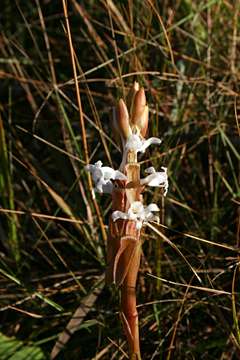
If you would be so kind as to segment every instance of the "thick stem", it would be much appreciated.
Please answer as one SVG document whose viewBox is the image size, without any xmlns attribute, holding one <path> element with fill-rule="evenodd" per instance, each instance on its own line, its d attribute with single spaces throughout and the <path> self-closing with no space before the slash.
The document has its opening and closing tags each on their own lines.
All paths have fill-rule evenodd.
<svg viewBox="0 0 240 360">
<path fill-rule="evenodd" d="M 133 229 L 133 234 L 136 238 L 135 250 L 130 262 L 128 271 L 121 287 L 121 317 L 124 329 L 128 340 L 130 355 L 130 359 L 141 360 L 140 349 L 138 320 L 138 314 L 136 304 L 136 284 L 138 272 L 140 264 L 141 249 L 140 230 Z M 127 158 L 129 162 L 125 168 L 128 183 L 139 183 L 140 177 L 140 166 L 137 162 L 136 153 L 130 153 Z M 135 187 L 126 189 L 126 194 L 129 204 L 133 203 L 135 201 L 141 201 L 142 196 L 141 195 L 138 187 Z M 123 257 L 127 257 L 128 253 L 126 251 Z M 130 260 L 126 258 L 124 262 Z"/>
<path fill-rule="evenodd" d="M 121 317 L 124 329 L 128 340 L 130 355 L 130 359 L 134 359 L 134 354 L 136 359 L 140 359 L 139 327 L 138 326 L 138 314 L 136 306 L 136 282 L 140 261 L 140 247 L 138 252 L 136 251 L 131 263 L 128 273 L 121 288 Z"/>
</svg>

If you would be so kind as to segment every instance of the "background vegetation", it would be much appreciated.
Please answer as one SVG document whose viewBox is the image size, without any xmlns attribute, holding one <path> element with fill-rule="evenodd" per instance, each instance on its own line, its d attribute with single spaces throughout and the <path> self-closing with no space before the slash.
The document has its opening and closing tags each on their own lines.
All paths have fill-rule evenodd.
<svg viewBox="0 0 240 360">
<path fill-rule="evenodd" d="M 239 304 L 239 156 L 239 39 L 240 33 L 239 14 L 240 2 L 223 0 L 202 1 L 178 0 L 151 1 L 68 0 L 68 16 L 75 55 L 71 57 L 69 46 L 70 38 L 61 0 L 12 1 L 1 0 L 0 65 L 0 248 L 0 312 L 1 316 L 0 359 L 50 359 L 50 354 L 57 359 L 126 359 L 126 344 L 119 321 L 117 292 L 104 288 L 106 232 L 111 201 L 109 196 L 97 196 L 97 201 L 93 201 L 84 165 L 88 155 L 91 163 L 101 159 L 105 165 L 119 166 L 120 154 L 111 132 L 112 108 L 118 98 L 124 97 L 135 79 L 145 88 L 150 109 L 150 135 L 163 138 L 161 148 L 154 147 L 143 159 L 147 166 L 168 166 L 170 189 L 164 201 L 158 191 L 149 190 L 144 199 L 162 205 L 162 224 L 158 229 L 164 236 L 147 229 L 144 236 L 142 263 L 138 284 L 138 297 L 143 359 L 240 359 Z M 72 62 L 75 58 L 82 110 L 77 100 Z"/>
</svg>

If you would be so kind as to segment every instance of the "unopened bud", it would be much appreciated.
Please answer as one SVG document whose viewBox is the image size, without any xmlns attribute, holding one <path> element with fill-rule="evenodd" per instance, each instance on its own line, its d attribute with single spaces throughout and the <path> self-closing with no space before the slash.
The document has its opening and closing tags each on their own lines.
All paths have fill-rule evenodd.
<svg viewBox="0 0 240 360">
<path fill-rule="evenodd" d="M 142 88 L 135 94 L 134 104 L 133 108 L 131 121 L 133 125 L 136 125 L 144 110 L 146 105 L 146 101 L 145 92 L 143 88 Z"/>
<path fill-rule="evenodd" d="M 121 100 L 120 98 L 119 102 L 117 110 L 118 110 L 118 117 L 117 119 L 120 135 L 124 141 L 126 141 L 132 133 L 129 123 L 129 116 L 127 108 L 125 103 L 122 98 Z"/>
<path fill-rule="evenodd" d="M 133 106 L 134 106 L 134 102 L 136 94 L 139 90 L 139 83 L 135 81 L 132 87 L 131 87 L 127 96 L 127 108 L 129 109 L 129 113 L 132 114 Z"/>
<path fill-rule="evenodd" d="M 140 130 L 141 135 L 145 138 L 148 128 L 149 111 L 148 105 L 146 105 L 142 114 L 139 118 L 136 124 L 137 126 Z"/>
</svg>

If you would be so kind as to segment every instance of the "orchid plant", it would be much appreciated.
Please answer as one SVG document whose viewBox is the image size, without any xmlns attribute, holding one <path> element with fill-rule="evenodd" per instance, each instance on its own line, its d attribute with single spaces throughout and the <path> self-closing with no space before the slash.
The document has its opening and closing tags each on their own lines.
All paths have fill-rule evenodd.
<svg viewBox="0 0 240 360">
<path fill-rule="evenodd" d="M 145 139 L 148 127 L 149 113 L 144 90 L 136 81 L 128 96 L 128 107 L 121 98 L 118 104 L 113 121 L 113 128 L 116 138 L 120 143 L 122 151 L 122 161 L 118 171 L 103 165 L 101 161 L 85 166 L 86 170 L 91 173 L 95 186 L 94 191 L 100 193 L 110 193 L 112 197 L 112 212 L 110 216 L 107 249 L 107 259 L 108 265 L 106 273 L 106 282 L 115 284 L 119 287 L 121 294 L 120 314 L 124 330 L 128 341 L 130 360 L 141 360 L 139 339 L 138 316 L 136 305 L 136 281 L 140 263 L 141 247 L 141 235 L 143 226 L 147 223 L 153 221 L 159 222 L 157 214 L 160 210 L 156 204 L 152 203 L 146 206 L 143 205 L 143 192 L 146 186 L 162 188 L 162 195 L 166 196 L 168 189 L 168 181 L 167 168 L 161 167 L 160 171 L 156 171 L 154 167 L 150 167 L 145 170 L 147 177 L 140 178 L 140 165 L 138 161 L 138 153 L 144 153 L 151 144 L 160 145 L 162 140 L 154 137 Z"/>
</svg>

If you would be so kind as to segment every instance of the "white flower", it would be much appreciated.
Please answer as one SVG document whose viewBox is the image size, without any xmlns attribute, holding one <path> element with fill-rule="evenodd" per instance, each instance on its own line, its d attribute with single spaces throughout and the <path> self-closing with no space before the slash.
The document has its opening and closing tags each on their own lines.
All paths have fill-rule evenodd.
<svg viewBox="0 0 240 360">
<path fill-rule="evenodd" d="M 137 229 L 141 229 L 142 225 L 146 222 L 156 220 L 154 221 L 159 221 L 159 218 L 155 215 L 152 213 L 155 212 L 161 211 L 160 210 L 156 204 L 151 204 L 145 207 L 143 205 L 140 201 L 136 201 L 132 203 L 130 207 L 126 213 L 121 211 L 115 211 L 112 213 L 112 217 L 113 221 L 115 221 L 119 219 L 130 220 L 136 221 L 136 227 Z"/>
<path fill-rule="evenodd" d="M 100 193 L 111 193 L 113 188 L 113 184 L 112 184 L 111 180 L 119 179 L 120 180 L 127 180 L 127 177 L 122 173 L 118 170 L 115 170 L 111 168 L 106 166 L 102 167 L 102 163 L 101 161 L 97 161 L 94 165 L 90 164 L 85 166 L 85 169 L 91 173 L 95 186 L 95 191 L 99 192 Z"/>
<path fill-rule="evenodd" d="M 130 151 L 128 150 L 132 150 L 138 152 L 144 153 L 147 148 L 152 144 L 160 144 L 161 142 L 161 140 L 159 138 L 153 137 L 146 140 L 142 138 L 140 138 L 140 136 L 136 134 L 131 134 L 133 135 L 130 135 L 125 145 L 125 150 Z"/>
<path fill-rule="evenodd" d="M 145 172 L 149 174 L 146 178 L 140 180 L 141 185 L 146 185 L 156 187 L 160 187 L 164 188 L 164 194 L 162 195 L 166 196 L 168 189 L 168 180 L 167 169 L 166 167 L 162 167 L 160 168 L 164 171 L 158 172 L 157 173 L 153 166 L 145 170 Z"/>
</svg>

